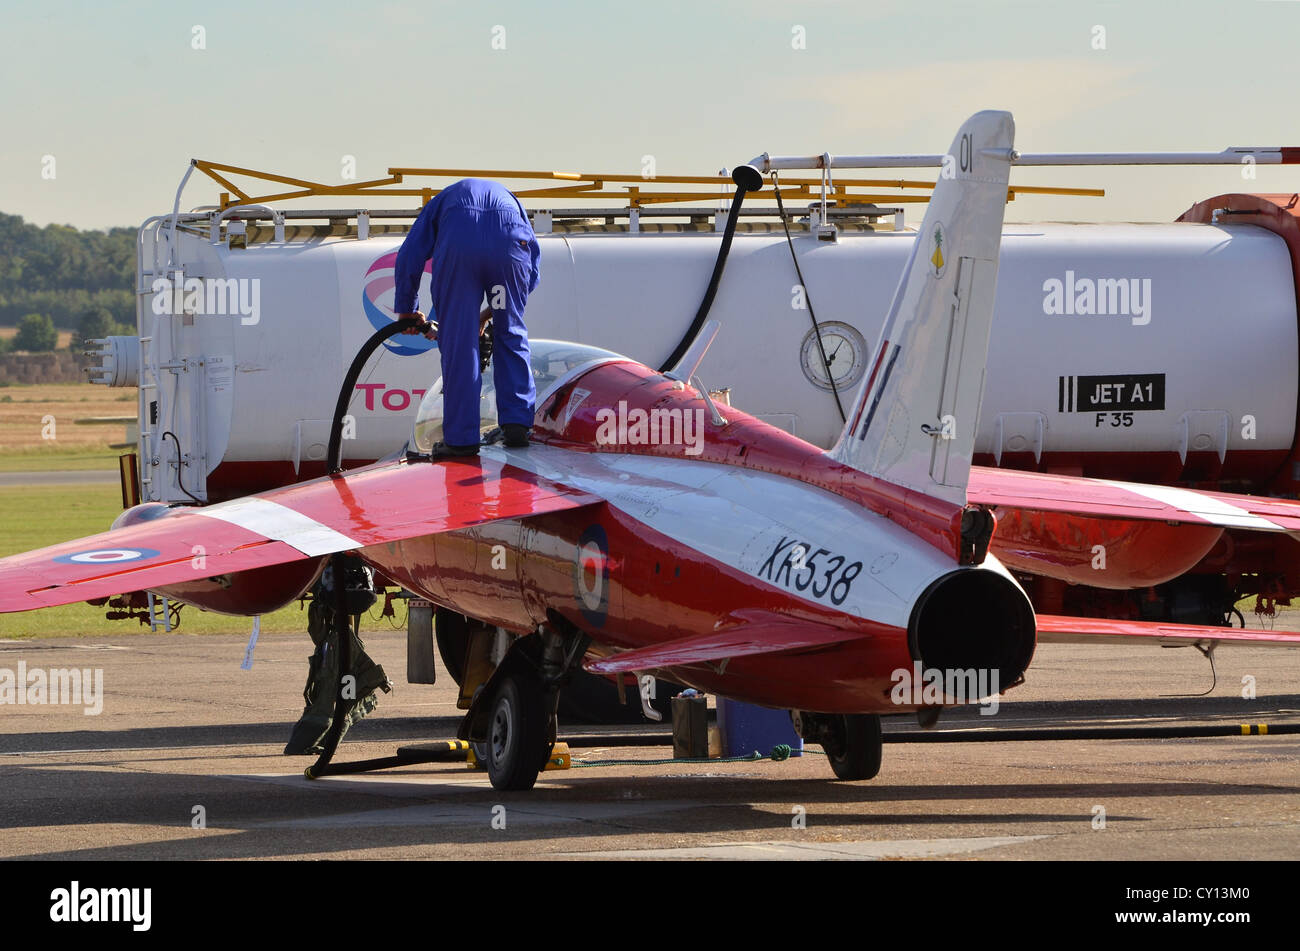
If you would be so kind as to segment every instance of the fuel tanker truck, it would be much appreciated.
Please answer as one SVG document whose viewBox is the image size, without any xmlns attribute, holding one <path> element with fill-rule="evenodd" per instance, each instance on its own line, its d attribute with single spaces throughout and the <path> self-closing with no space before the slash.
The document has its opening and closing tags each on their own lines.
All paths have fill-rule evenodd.
<svg viewBox="0 0 1300 951">
<path fill-rule="evenodd" d="M 976 444 L 976 464 L 1285 497 L 1300 495 L 1300 339 L 1297 328 L 1300 216 L 1296 195 L 1223 194 L 1194 204 L 1174 223 L 1008 224 L 1004 228 L 994 321 Z M 139 387 L 139 445 L 123 462 L 124 503 L 204 504 L 322 475 L 339 384 L 363 341 L 393 320 L 394 257 L 418 209 L 383 211 L 357 207 L 293 210 L 226 197 L 219 206 L 151 218 L 140 228 L 138 246 L 138 336 L 103 340 L 92 383 Z M 529 209 L 541 248 L 540 285 L 527 302 L 530 335 L 583 342 L 659 367 L 688 339 L 702 309 L 722 327 L 698 373 L 703 384 L 753 415 L 815 444 L 829 446 L 864 374 L 898 279 L 918 240 L 896 207 L 832 195 L 798 207 L 747 209 L 725 235 L 720 206 Z M 1244 622 L 1233 604 L 1255 594 L 1263 610 L 1300 590 L 1300 548 L 1289 536 L 1229 532 L 1189 574 L 1138 592 L 1025 577 L 1039 612 L 1220 624 Z M 345 466 L 356 466 L 400 450 L 439 373 L 437 345 L 417 336 L 391 337 L 358 378 L 342 432 Z M 305 579 L 294 579 L 285 604 L 301 594 Z M 419 299 L 429 307 L 427 270 Z"/>
</svg>

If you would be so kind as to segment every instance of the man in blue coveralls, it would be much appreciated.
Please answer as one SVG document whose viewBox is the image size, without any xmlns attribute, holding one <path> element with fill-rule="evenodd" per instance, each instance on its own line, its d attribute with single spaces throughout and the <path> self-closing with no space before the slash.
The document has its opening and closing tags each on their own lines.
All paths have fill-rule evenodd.
<svg viewBox="0 0 1300 951">
<path fill-rule="evenodd" d="M 509 190 L 494 181 L 465 178 L 442 189 L 423 209 L 396 255 L 394 308 L 398 319 L 414 321 L 409 333 L 423 333 L 439 342 L 443 383 L 444 439 L 433 447 L 432 458 L 477 455 L 480 442 L 481 377 L 479 335 L 490 310 L 497 411 L 507 447 L 526 447 L 534 419 L 536 392 L 529 359 L 529 345 L 523 317 L 527 297 L 538 285 L 540 247 L 521 203 Z M 431 292 L 436 331 L 430 328 L 417 308 L 418 285 L 425 264 L 432 257 Z M 489 304 L 480 317 L 480 307 L 485 293 Z"/>
</svg>

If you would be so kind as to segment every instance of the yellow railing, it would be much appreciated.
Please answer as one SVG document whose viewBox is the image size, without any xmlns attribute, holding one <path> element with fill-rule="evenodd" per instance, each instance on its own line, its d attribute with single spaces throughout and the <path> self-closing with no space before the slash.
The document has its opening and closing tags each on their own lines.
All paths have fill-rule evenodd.
<svg viewBox="0 0 1300 951">
<path fill-rule="evenodd" d="M 511 187 L 520 199 L 615 199 L 621 206 L 639 208 L 650 205 L 694 201 L 716 201 L 728 195 L 733 184 L 729 176 L 638 175 L 596 174 L 549 171 L 393 167 L 386 178 L 340 184 L 329 184 L 195 158 L 192 164 L 224 189 L 219 198 L 219 208 L 308 198 L 352 196 L 366 198 L 400 196 L 419 198 L 422 207 L 441 189 L 406 182 L 406 178 L 483 178 L 514 181 L 572 183 L 533 187 Z M 900 179 L 836 178 L 826 197 L 836 205 L 917 203 L 929 201 L 929 194 L 906 194 L 907 190 L 931 191 L 935 182 Z M 1011 186 L 1008 190 L 1008 202 L 1020 194 L 1095 197 L 1104 197 L 1104 189 L 1037 186 Z M 821 178 L 778 178 L 784 199 L 821 199 Z M 676 190 L 662 186 L 719 185 L 726 191 Z M 229 176 L 242 176 L 262 185 L 240 187 Z M 255 187 L 278 186 L 283 190 L 254 194 Z M 901 193 L 883 193 L 879 189 L 896 189 Z"/>
</svg>

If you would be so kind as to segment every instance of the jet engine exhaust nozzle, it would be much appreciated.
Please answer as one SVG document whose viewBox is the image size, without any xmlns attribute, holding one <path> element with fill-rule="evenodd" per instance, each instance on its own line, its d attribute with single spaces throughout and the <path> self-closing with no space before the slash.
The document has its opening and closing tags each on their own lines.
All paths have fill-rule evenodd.
<svg viewBox="0 0 1300 951">
<path fill-rule="evenodd" d="M 914 605 L 909 626 L 909 651 L 925 671 L 936 669 L 944 674 L 944 683 L 977 675 L 981 694 L 991 695 L 1018 683 L 1033 657 L 1036 640 L 1036 623 L 1030 602 L 1018 585 L 1002 573 L 986 568 L 965 568 L 948 573 L 931 584 Z M 984 698 L 967 696 L 964 703 Z"/>
</svg>

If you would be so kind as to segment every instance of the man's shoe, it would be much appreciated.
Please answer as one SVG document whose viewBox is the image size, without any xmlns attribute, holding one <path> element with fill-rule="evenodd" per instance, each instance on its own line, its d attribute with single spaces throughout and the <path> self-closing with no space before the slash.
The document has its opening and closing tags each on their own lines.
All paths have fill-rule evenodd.
<svg viewBox="0 0 1300 951">
<path fill-rule="evenodd" d="M 440 441 L 433 444 L 428 458 L 432 461 L 447 458 L 478 456 L 479 445 L 453 445 Z"/>
<path fill-rule="evenodd" d="M 509 448 L 523 448 L 528 446 L 530 442 L 529 435 L 529 427 L 519 424 L 506 423 L 501 427 L 504 434 L 504 445 Z"/>
</svg>

